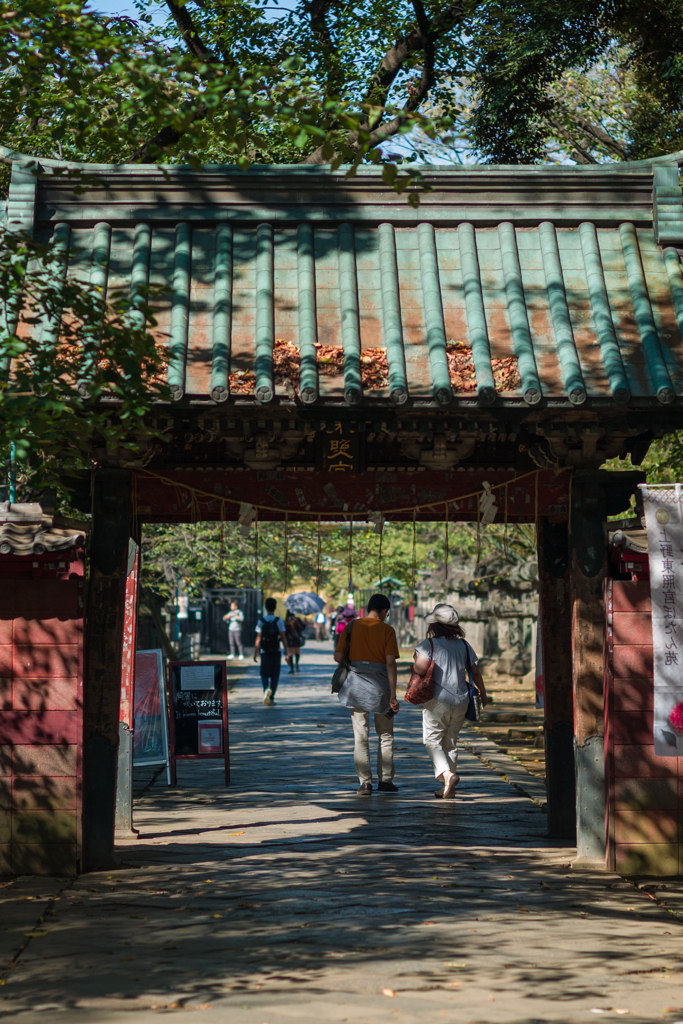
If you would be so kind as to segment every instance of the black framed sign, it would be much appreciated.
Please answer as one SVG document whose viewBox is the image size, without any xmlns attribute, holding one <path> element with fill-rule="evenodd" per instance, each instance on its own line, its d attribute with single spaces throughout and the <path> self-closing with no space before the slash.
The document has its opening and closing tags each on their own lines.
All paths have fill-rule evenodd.
<svg viewBox="0 0 683 1024">
<path fill-rule="evenodd" d="M 169 666 L 170 724 L 170 751 L 171 785 L 177 785 L 176 760 L 224 759 L 226 786 L 230 783 L 229 743 L 226 661 L 216 661 L 193 661 L 171 662 Z"/>
</svg>

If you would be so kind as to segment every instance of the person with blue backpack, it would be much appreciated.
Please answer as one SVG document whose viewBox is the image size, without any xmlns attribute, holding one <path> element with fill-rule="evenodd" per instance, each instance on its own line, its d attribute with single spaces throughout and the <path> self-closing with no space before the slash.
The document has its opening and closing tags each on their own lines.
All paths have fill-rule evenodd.
<svg viewBox="0 0 683 1024">
<path fill-rule="evenodd" d="M 274 704 L 274 697 L 279 681 L 281 665 L 281 642 L 284 649 L 285 657 L 289 656 L 284 622 L 275 615 L 277 604 L 275 598 L 268 598 L 265 602 L 266 613 L 260 617 L 256 626 L 256 635 L 254 655 L 254 661 L 258 661 L 260 655 L 261 660 L 260 671 L 264 694 L 263 701 L 264 705 L 269 706 Z"/>
</svg>

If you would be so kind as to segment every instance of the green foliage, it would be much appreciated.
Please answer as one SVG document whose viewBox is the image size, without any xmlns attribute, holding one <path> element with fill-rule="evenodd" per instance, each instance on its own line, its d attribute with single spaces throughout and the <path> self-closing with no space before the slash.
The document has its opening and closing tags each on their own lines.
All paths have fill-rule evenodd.
<svg viewBox="0 0 683 1024">
<path fill-rule="evenodd" d="M 412 523 L 385 523 L 380 563 L 380 539 L 367 524 L 354 524 L 352 537 L 347 524 L 323 524 L 321 532 L 321 559 L 318 567 L 318 528 L 315 522 L 291 522 L 285 539 L 285 524 L 265 522 L 258 527 L 258 579 L 265 590 L 279 592 L 285 589 L 284 565 L 288 564 L 288 591 L 317 588 L 320 576 L 320 590 L 332 600 L 349 586 L 349 547 L 352 581 L 356 588 L 371 587 L 381 577 L 391 576 L 402 581 L 409 592 L 413 581 L 413 558 L 417 584 L 421 574 L 429 574 L 445 565 L 446 544 L 444 523 L 416 523 L 414 545 Z M 201 523 L 175 526 L 145 526 L 142 544 L 142 582 L 161 597 L 172 598 L 178 586 L 198 598 L 206 587 L 225 585 L 255 586 L 257 542 L 254 527 L 245 539 L 236 523 L 224 523 L 221 542 L 221 523 Z M 493 555 L 505 556 L 512 565 L 535 555 L 534 527 L 493 525 L 482 528 L 478 537 L 476 524 L 451 523 L 449 530 L 449 566 L 469 564 L 474 568 L 479 553 L 481 561 Z"/>
<path fill-rule="evenodd" d="M 683 431 L 675 431 L 652 443 L 646 456 L 639 466 L 634 466 L 630 458 L 610 460 L 604 464 L 603 468 L 615 470 L 641 469 L 645 471 L 647 482 L 653 484 L 662 483 L 683 482 Z"/>
<path fill-rule="evenodd" d="M 369 0 L 358 6 L 330 0 L 303 0 L 278 10 L 264 0 L 137 0 L 138 19 L 97 15 L 78 0 L 0 0 L 0 140 L 8 147 L 38 156 L 106 162 L 185 162 L 350 164 L 350 173 L 363 161 L 386 163 L 385 180 L 401 191 L 421 177 L 409 161 L 430 156 L 509 163 L 561 159 L 588 162 L 654 155 L 683 146 L 683 0 L 572 1 L 552 5 L 543 0 L 478 0 L 442 5 L 415 0 Z M 415 203 L 420 192 L 408 188 L 408 199 Z"/>
<path fill-rule="evenodd" d="M 95 287 L 75 279 L 65 280 L 64 267 L 66 253 L 55 244 L 45 247 L 14 233 L 0 230 L 0 369 L 0 451 L 7 453 L 13 441 L 20 470 L 32 488 L 58 483 L 61 473 L 91 466 L 93 444 L 105 437 L 107 446 L 133 452 L 137 446 L 131 435 L 144 430 L 143 419 L 157 401 L 168 399 L 167 386 L 161 380 L 162 360 L 147 329 L 153 321 L 144 296 L 138 295 L 135 302 L 126 294 L 113 294 L 106 300 Z"/>
</svg>

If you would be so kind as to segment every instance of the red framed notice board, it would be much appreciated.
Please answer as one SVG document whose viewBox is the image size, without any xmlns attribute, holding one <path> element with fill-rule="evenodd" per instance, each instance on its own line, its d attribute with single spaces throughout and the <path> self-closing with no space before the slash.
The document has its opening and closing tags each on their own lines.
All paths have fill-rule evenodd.
<svg viewBox="0 0 683 1024">
<path fill-rule="evenodd" d="M 176 760 L 218 759 L 224 761 L 226 786 L 230 783 L 229 741 L 226 664 L 222 661 L 193 661 L 171 662 L 169 666 L 170 722 L 170 763 L 171 785 L 177 785 Z"/>
</svg>

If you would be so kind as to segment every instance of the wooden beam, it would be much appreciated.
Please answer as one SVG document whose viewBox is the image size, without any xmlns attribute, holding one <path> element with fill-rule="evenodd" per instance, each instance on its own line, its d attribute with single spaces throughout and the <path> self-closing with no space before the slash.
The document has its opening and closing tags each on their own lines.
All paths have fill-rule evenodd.
<svg viewBox="0 0 683 1024">
<path fill-rule="evenodd" d="M 92 533 L 85 638 L 83 793 L 83 871 L 104 870 L 114 867 L 114 839 L 123 638 L 131 520 L 130 503 L 130 473 L 120 470 L 98 470 L 92 476 Z"/>
<path fill-rule="evenodd" d="M 127 569 L 122 654 L 121 689 L 119 724 L 119 742 L 117 764 L 117 782 L 115 832 L 117 840 L 137 838 L 138 833 L 132 825 L 134 697 L 135 660 L 139 586 L 140 554 L 140 528 L 138 523 L 135 530 L 136 536 L 130 538 Z"/>
<path fill-rule="evenodd" d="M 576 475 L 572 491 L 570 587 L 572 618 L 572 663 L 574 706 L 574 747 L 576 771 L 577 857 L 573 867 L 591 869 L 604 867 L 605 845 L 604 841 L 605 799 L 604 776 L 603 662 L 604 626 L 603 583 L 607 570 L 607 552 L 605 524 L 609 505 L 603 473 Z"/>
<path fill-rule="evenodd" d="M 544 720 L 548 829 L 549 835 L 574 842 L 576 831 L 576 803 L 573 731 L 572 633 L 571 622 L 568 523 L 554 523 L 544 516 L 539 523 L 538 540 L 539 566 L 539 603 L 544 683 Z"/>
</svg>

